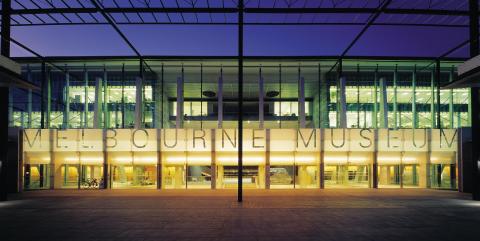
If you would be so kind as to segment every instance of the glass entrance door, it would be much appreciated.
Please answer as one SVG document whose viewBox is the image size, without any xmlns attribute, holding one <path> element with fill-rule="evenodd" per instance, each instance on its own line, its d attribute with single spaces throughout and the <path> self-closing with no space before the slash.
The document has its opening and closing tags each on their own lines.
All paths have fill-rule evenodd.
<svg viewBox="0 0 480 241">
<path fill-rule="evenodd" d="M 378 186 L 381 188 L 400 188 L 401 178 L 400 171 L 401 171 L 399 163 L 398 165 L 379 165 L 377 170 L 378 176 Z"/>
<path fill-rule="evenodd" d="M 48 164 L 25 164 L 24 167 L 24 189 L 28 190 L 31 189 L 46 189 L 50 188 L 49 185 L 49 171 Z"/>
</svg>

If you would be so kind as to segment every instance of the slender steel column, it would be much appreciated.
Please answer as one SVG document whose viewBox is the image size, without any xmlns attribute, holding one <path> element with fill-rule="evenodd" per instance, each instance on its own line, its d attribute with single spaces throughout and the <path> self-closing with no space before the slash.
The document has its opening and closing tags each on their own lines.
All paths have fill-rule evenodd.
<svg viewBox="0 0 480 241">
<path fill-rule="evenodd" d="M 88 72 L 85 66 L 84 73 L 84 95 L 85 93 L 84 100 L 84 128 L 88 128 L 88 113 L 89 109 L 88 104 L 89 104 L 88 97 Z"/>
<path fill-rule="evenodd" d="M 435 101 L 436 97 L 435 92 L 435 71 L 432 71 L 431 74 L 431 79 L 430 83 L 431 83 L 430 89 L 431 95 L 430 107 L 431 113 L 431 128 L 436 128 L 436 124 L 435 105 Z"/>
<path fill-rule="evenodd" d="M 264 80 L 262 74 L 262 70 L 260 66 L 259 71 L 259 128 L 262 129 L 264 128 Z"/>
<path fill-rule="evenodd" d="M 472 107 L 471 114 L 472 136 L 472 162 L 473 160 L 472 196 L 473 200 L 480 200 L 480 153 L 479 148 L 475 148 L 480 146 L 480 88 L 476 87 L 471 89 L 471 99 Z M 479 18 L 478 9 L 479 9 L 477 0 L 469 0 L 469 11 L 470 15 L 469 21 L 470 29 L 470 57 L 476 57 L 479 53 Z"/>
<path fill-rule="evenodd" d="M 301 70 L 299 66 L 298 71 L 298 103 L 299 123 L 299 128 L 305 128 L 306 126 L 305 107 L 305 81 L 303 77 L 301 75 Z"/>
<path fill-rule="evenodd" d="M 339 107 L 339 112 L 338 110 L 339 118 L 339 128 L 347 128 L 347 113 L 346 94 L 346 78 L 341 76 L 338 82 L 338 89 L 339 99 L 338 97 L 339 102 L 337 106 Z"/>
<path fill-rule="evenodd" d="M 397 72 L 398 67 L 396 64 L 393 77 L 393 105 L 394 123 L 393 127 L 398 128 L 400 125 L 399 121 L 398 108 L 398 100 L 397 96 L 398 94 L 397 90 L 398 74 L 398 70 Z"/>
<path fill-rule="evenodd" d="M 41 67 L 41 79 L 40 88 L 41 86 L 40 95 L 40 119 L 41 129 L 44 129 L 45 127 L 45 99 L 46 75 L 45 71 L 46 67 L 45 66 L 45 62 L 42 62 Z"/>
<path fill-rule="evenodd" d="M 69 127 L 70 107 L 70 100 L 69 96 L 70 84 L 70 75 L 68 70 L 67 69 L 65 76 L 65 81 L 64 100 L 64 109 L 63 128 L 66 129 Z"/>
<path fill-rule="evenodd" d="M 238 15 L 238 142 L 239 140 L 238 147 L 238 192 L 237 201 L 242 203 L 243 199 L 243 56 L 243 38 L 244 4 L 244 0 L 238 0 L 238 6 L 239 10 Z"/>
<path fill-rule="evenodd" d="M 176 128 L 183 128 L 184 118 L 184 91 L 183 89 L 184 85 L 184 71 L 183 66 L 181 72 L 181 77 L 177 77 L 177 95 L 176 102 L 177 100 L 176 107 Z"/>
<path fill-rule="evenodd" d="M 380 121 L 381 119 L 380 127 L 383 128 L 388 128 L 389 124 L 388 123 L 388 112 L 387 93 L 387 83 L 386 79 L 382 77 L 379 81 L 380 87 Z"/>
<path fill-rule="evenodd" d="M 93 124 L 93 128 L 98 129 L 96 128 L 101 128 L 101 115 L 102 97 L 102 78 L 98 77 L 95 80 L 95 96 L 94 111 Z"/>
<path fill-rule="evenodd" d="M 8 167 L 7 169 L 8 148 L 6 148 L 8 145 L 8 115 L 4 115 L 0 119 L 0 144 L 3 148 L 0 148 L 0 201 L 6 201 L 8 197 L 8 188 L 7 183 L 8 177 L 7 173 Z M 10 57 L 10 24 L 11 0 L 2 0 L 1 21 L 1 54 L 6 57 Z M 0 113 L 8 113 L 9 98 L 9 87 L 0 87 Z"/>
<path fill-rule="evenodd" d="M 28 114 L 27 121 L 27 128 L 31 128 L 32 126 L 32 109 L 33 91 L 30 89 L 28 89 L 28 94 L 27 99 L 28 97 L 27 110 Z M 31 66 L 27 65 L 27 80 L 30 82 L 32 82 L 31 71 L 30 67 Z"/>
<path fill-rule="evenodd" d="M 378 128 L 378 123 L 377 125 L 378 119 L 378 113 L 377 115 L 378 109 L 378 92 L 377 88 L 378 84 L 378 64 L 374 75 L 374 84 L 373 103 L 373 111 L 372 122 L 373 128 Z"/>
<path fill-rule="evenodd" d="M 416 79 L 417 75 L 416 68 L 416 64 L 414 67 L 414 70 L 412 74 L 412 113 L 412 128 L 414 129 L 418 128 L 417 121 L 418 123 L 418 116 L 416 108 Z"/>
<path fill-rule="evenodd" d="M 107 86 L 108 88 L 108 76 L 107 71 L 105 66 L 104 65 L 103 76 L 103 103 L 102 107 L 103 113 L 103 128 L 109 128 L 110 126 L 110 115 L 108 107 L 109 101 L 109 92 Z"/>
<path fill-rule="evenodd" d="M 450 128 L 455 128 L 454 117 L 454 104 L 453 97 L 454 97 L 453 93 L 453 89 L 450 89 L 449 92 L 449 114 Z M 449 73 L 449 82 L 453 82 L 454 72 L 454 68 L 452 65 L 452 68 Z M 458 127 L 460 127 L 459 125 Z"/>
<path fill-rule="evenodd" d="M 223 67 L 221 67 L 220 72 L 220 76 L 218 80 L 217 97 L 217 103 L 218 125 L 217 125 L 220 130 L 223 126 Z"/>
<path fill-rule="evenodd" d="M 143 80 L 141 77 L 137 77 L 136 80 L 136 94 L 135 113 L 135 122 L 134 124 L 136 129 L 144 127 L 143 126 L 143 90 Z"/>
<path fill-rule="evenodd" d="M 436 120 L 437 118 L 436 124 L 436 128 L 438 129 L 442 128 L 441 121 L 441 109 L 440 88 L 441 81 L 440 79 L 441 75 L 440 68 L 440 60 L 437 59 L 436 62 L 435 76 L 436 84 Z"/>
<path fill-rule="evenodd" d="M 125 116 L 126 118 L 125 109 L 125 73 L 125 66 L 123 63 L 122 67 L 122 71 L 121 88 L 121 115 L 122 117 L 121 124 L 122 122 L 121 127 L 124 128 L 125 128 Z"/>
</svg>

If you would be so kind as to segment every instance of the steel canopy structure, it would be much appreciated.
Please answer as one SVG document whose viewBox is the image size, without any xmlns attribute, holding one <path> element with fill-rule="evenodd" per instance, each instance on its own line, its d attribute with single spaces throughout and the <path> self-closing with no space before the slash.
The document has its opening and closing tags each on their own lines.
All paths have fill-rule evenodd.
<svg viewBox="0 0 480 241">
<path fill-rule="evenodd" d="M 349 52 L 372 26 L 398 26 L 412 28 L 426 27 L 446 30 L 455 28 L 468 30 L 469 34 L 464 36 L 464 40 L 454 45 L 442 46 L 436 56 L 429 56 L 438 73 L 440 68 L 440 60 L 447 59 L 460 50 L 470 47 L 470 56 L 478 55 L 478 14 L 478 0 L 465 0 L 460 2 L 456 0 L 439 1 L 429 0 L 412 1 L 406 0 L 248 0 L 105 0 L 39 0 L 2 0 L 2 30 L 2 55 L 9 57 L 12 43 L 26 50 L 47 65 L 51 56 L 42 55 L 12 37 L 10 29 L 17 27 L 96 25 L 110 25 L 135 54 L 134 58 L 139 59 L 139 75 L 141 79 L 145 70 L 153 71 L 145 60 L 146 56 L 152 57 L 147 53 L 142 53 L 122 30 L 121 26 L 150 25 L 232 25 L 238 27 L 238 55 L 234 56 L 238 61 L 238 80 L 239 100 L 238 127 L 242 129 L 243 74 L 244 48 L 244 26 L 276 25 L 283 26 L 356 26 L 354 36 L 342 50 L 329 67 L 330 71 L 337 71 L 339 78 L 342 74 L 342 58 L 350 57 Z M 239 139 L 239 164 L 238 168 L 239 190 L 238 200 L 242 201 L 241 183 L 242 177 L 242 135 L 240 130 Z M 6 189 L 5 185 L 6 175 L 5 165 L 0 165 L 0 194 L 0 199 L 6 199 Z M 0 145 L 4 146 L 7 142 L 8 116 L 0 120 L 1 135 Z M 480 117 L 474 115 L 473 122 L 474 136 L 479 137 Z M 8 108 L 8 100 L 3 98 L 0 111 Z M 8 88 L 2 87 L 1 97 L 8 96 Z M 2 149 L 1 157 L 3 164 L 8 151 Z M 480 102 L 474 98 L 473 109 L 478 109 Z M 480 141 L 474 138 L 474 145 L 479 145 Z M 54 68 L 61 69 L 63 67 L 53 65 Z M 475 153 L 474 157 L 478 159 L 479 153 Z M 389 53 L 385 53 L 389 57 L 393 57 Z M 261 56 L 267 59 L 271 56 Z M 476 198 L 480 198 L 477 193 Z"/>
</svg>

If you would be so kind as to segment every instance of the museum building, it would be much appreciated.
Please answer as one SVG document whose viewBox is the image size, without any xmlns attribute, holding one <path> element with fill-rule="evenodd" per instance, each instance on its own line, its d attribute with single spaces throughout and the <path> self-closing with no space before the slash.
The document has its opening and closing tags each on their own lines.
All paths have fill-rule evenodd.
<svg viewBox="0 0 480 241">
<path fill-rule="evenodd" d="M 416 59 L 343 59 L 339 70 L 330 70 L 336 59 L 324 58 L 247 58 L 244 63 L 243 126 L 239 131 L 238 120 L 238 68 L 236 58 L 145 59 L 145 66 L 132 58 L 112 58 L 56 58 L 49 60 L 55 65 L 42 63 L 30 58 L 15 58 L 22 66 L 22 76 L 27 80 L 42 87 L 40 92 L 24 89 L 10 90 L 9 120 L 10 132 L 18 141 L 18 186 L 20 190 L 105 188 L 112 189 L 213 189 L 236 188 L 238 181 L 238 135 L 243 132 L 243 187 L 264 189 L 285 188 L 417 188 L 462 189 L 464 168 L 459 161 L 467 151 L 470 134 L 471 99 L 469 89 L 444 90 L 439 87 L 455 80 L 458 61 L 442 61 L 439 69 L 428 60 Z"/>
</svg>

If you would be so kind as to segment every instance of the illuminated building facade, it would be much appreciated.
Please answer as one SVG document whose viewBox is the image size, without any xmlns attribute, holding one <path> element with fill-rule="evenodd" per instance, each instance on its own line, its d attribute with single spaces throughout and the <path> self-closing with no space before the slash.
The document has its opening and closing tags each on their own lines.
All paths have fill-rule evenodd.
<svg viewBox="0 0 480 241">
<path fill-rule="evenodd" d="M 60 71 L 51 65 L 44 65 L 27 58 L 21 59 L 24 78 L 43 87 L 41 93 L 17 89 L 10 91 L 9 121 L 11 127 L 16 127 L 19 143 L 19 187 L 25 189 L 96 188 L 157 188 L 162 189 L 235 188 L 237 184 L 238 116 L 237 67 L 235 59 L 148 59 L 140 72 L 138 61 L 126 59 L 58 59 L 52 62 L 68 71 Z M 471 112 L 470 93 L 467 89 L 440 90 L 439 86 L 454 80 L 459 62 L 444 61 L 438 73 L 430 60 L 343 59 L 341 71 L 329 71 L 337 59 L 296 59 L 280 58 L 270 59 L 246 59 L 244 70 L 243 114 L 244 188 L 332 188 L 336 187 L 381 188 L 405 188 L 409 187 L 455 189 L 462 186 L 462 166 L 458 161 L 463 149 L 462 143 L 469 130 Z"/>
</svg>

